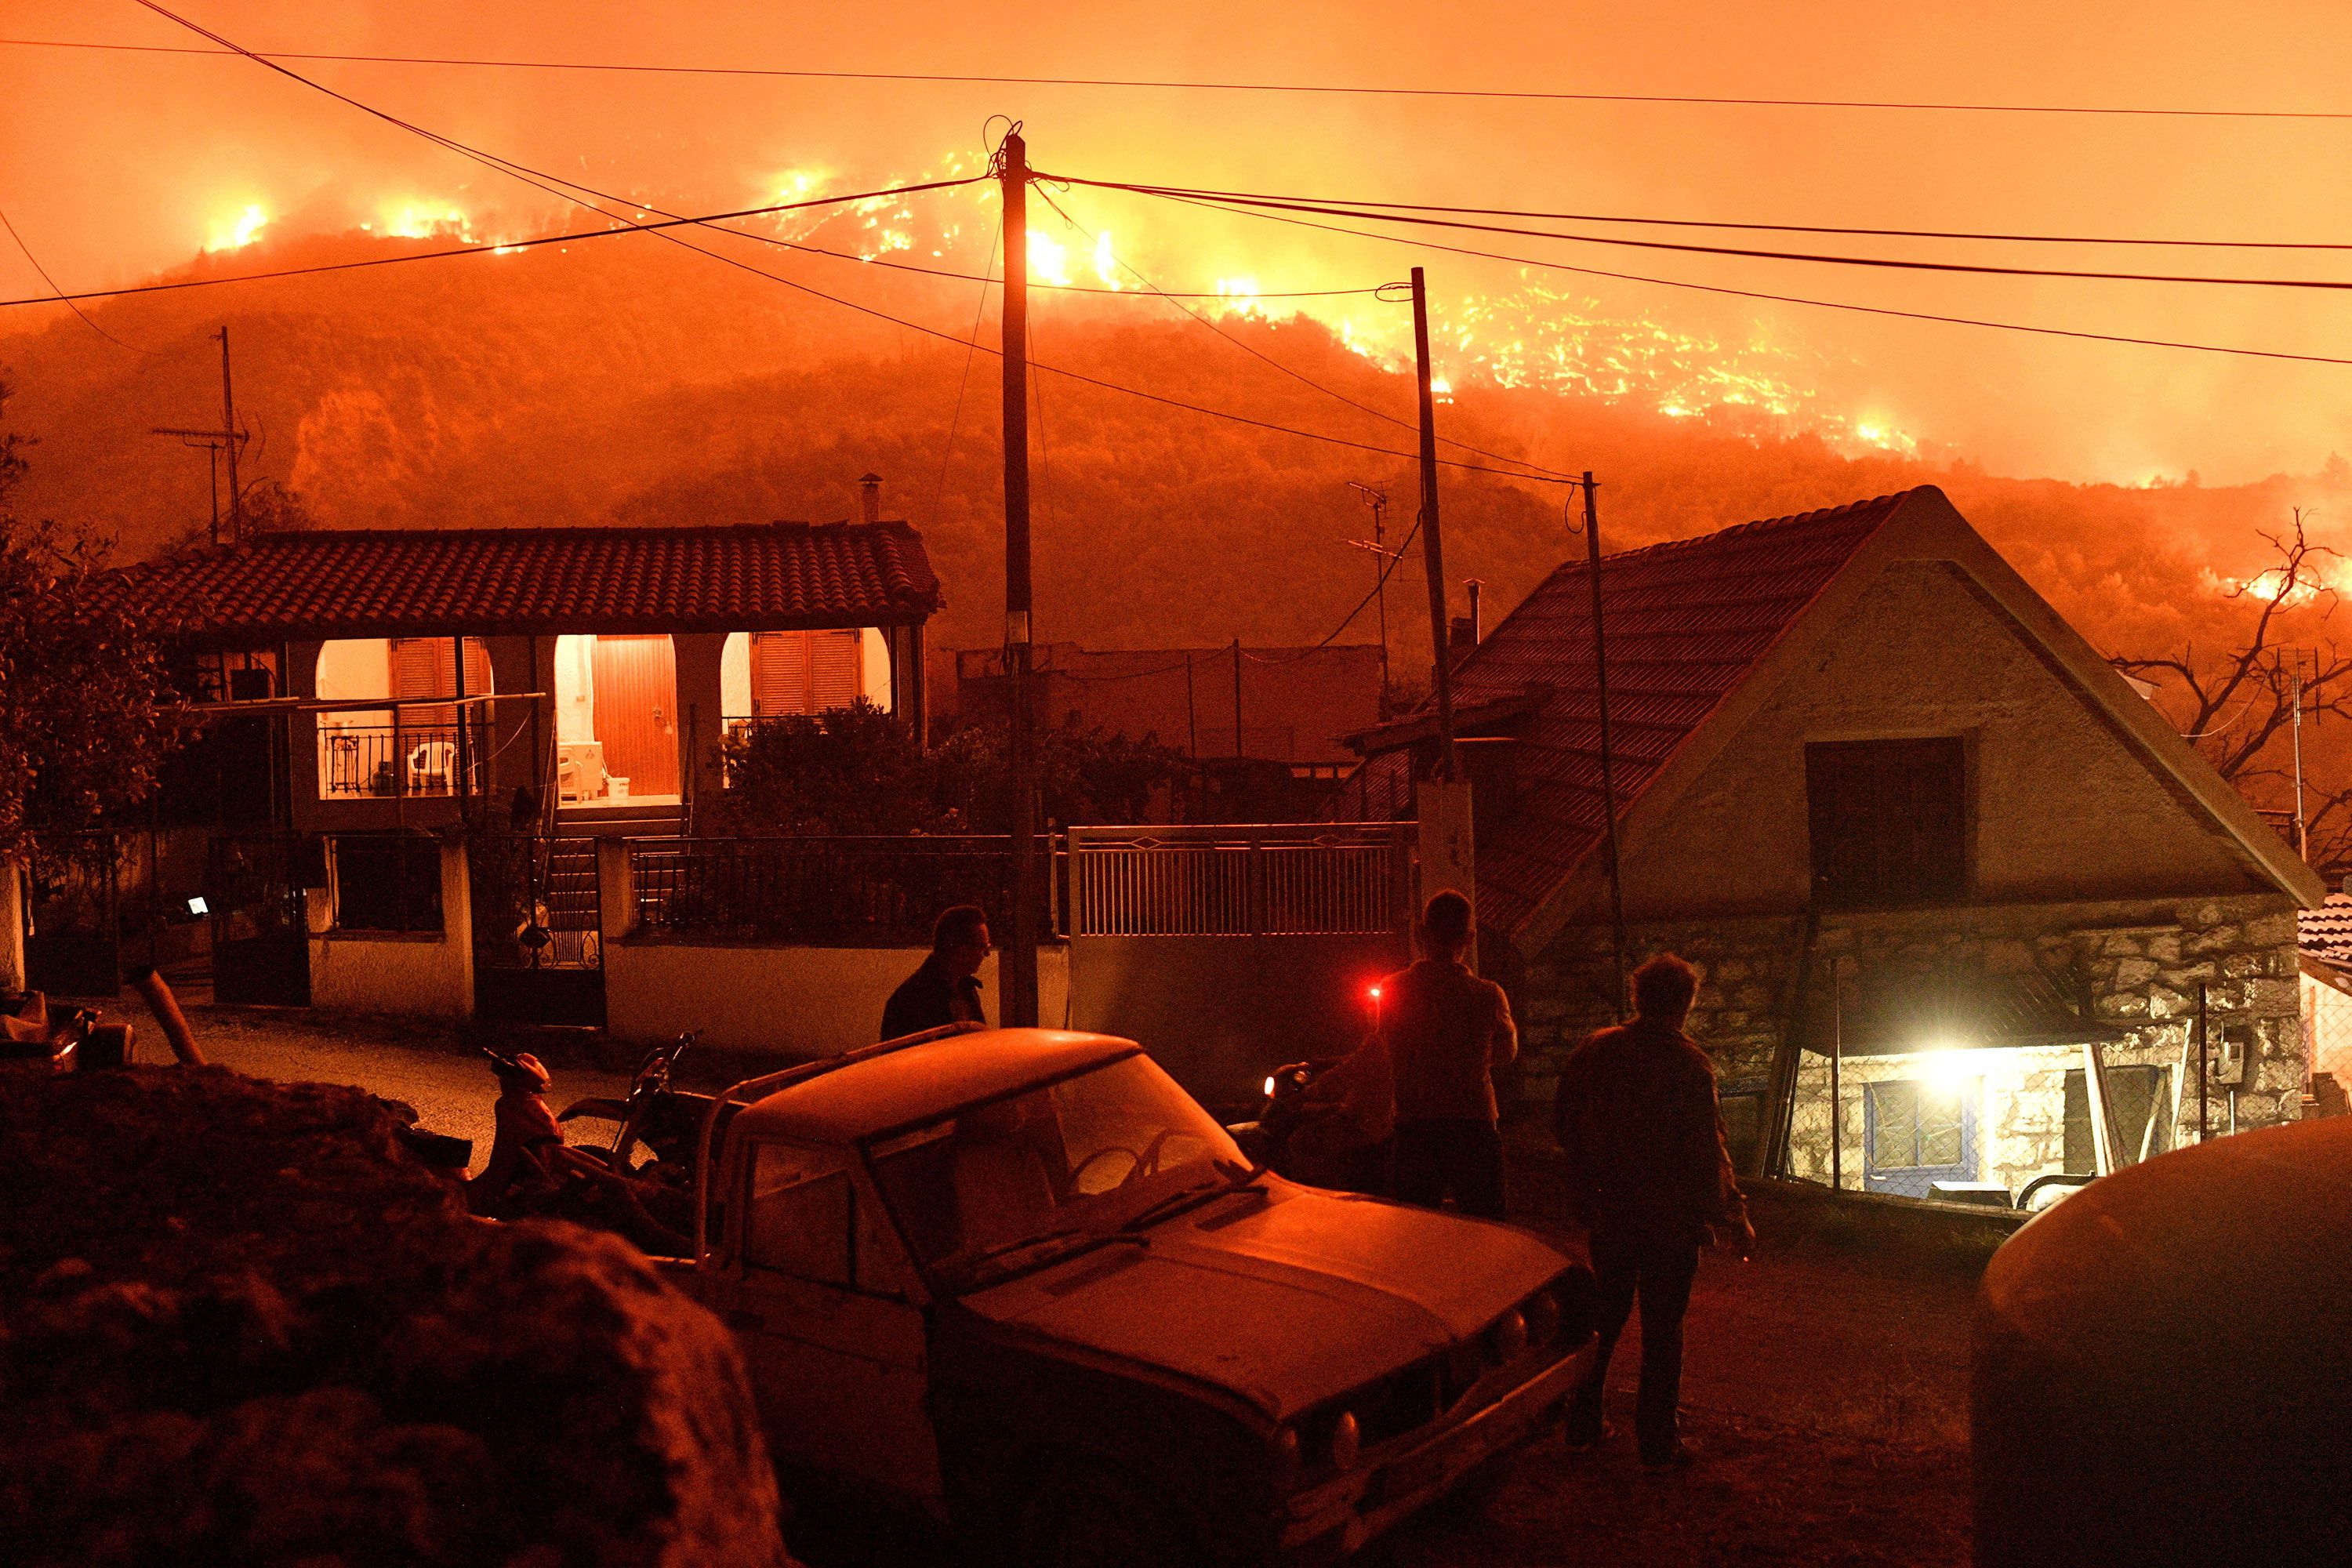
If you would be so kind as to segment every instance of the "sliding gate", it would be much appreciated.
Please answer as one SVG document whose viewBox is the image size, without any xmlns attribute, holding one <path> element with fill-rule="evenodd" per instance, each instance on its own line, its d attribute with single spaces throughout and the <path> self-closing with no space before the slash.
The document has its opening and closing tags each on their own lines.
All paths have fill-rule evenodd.
<svg viewBox="0 0 2352 1568">
<path fill-rule="evenodd" d="M 1070 1026 L 1135 1037 L 1198 1099 L 1219 1111 L 1253 1106 L 1265 1073 L 1285 1062 L 1347 1053 L 1359 1044 L 1372 1022 L 1372 984 L 1408 961 L 1414 879 L 1412 823 L 1076 827 L 1069 832 Z"/>
</svg>

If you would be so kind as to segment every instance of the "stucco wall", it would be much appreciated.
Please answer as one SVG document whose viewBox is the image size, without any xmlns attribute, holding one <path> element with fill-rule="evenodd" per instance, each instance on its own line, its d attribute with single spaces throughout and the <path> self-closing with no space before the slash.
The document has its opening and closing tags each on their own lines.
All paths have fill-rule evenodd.
<svg viewBox="0 0 2352 1568">
<path fill-rule="evenodd" d="M 332 900 L 328 889 L 311 889 L 309 895 L 310 988 L 312 1006 L 358 1012 L 458 1018 L 471 1017 L 474 1009 L 469 884 L 463 845 L 451 841 L 441 846 L 441 892 L 445 928 L 438 933 L 361 932 L 334 931 Z"/>
<path fill-rule="evenodd" d="M 698 945 L 637 936 L 604 944 L 607 1029 L 612 1039 L 650 1045 L 695 1029 L 705 1046 L 810 1058 L 875 1042 L 888 994 L 921 963 L 927 950 Z M 1068 999 L 1067 949 L 1052 945 L 1039 950 L 1040 1017 L 1051 1027 L 1063 1024 Z M 1001 1017 L 996 954 L 990 955 L 981 973 L 990 1016 Z"/>
<path fill-rule="evenodd" d="M 1803 749 L 1808 742 L 1959 734 L 1968 743 L 1970 874 L 1975 898 L 1990 902 L 2253 892 L 2242 856 L 2176 795 L 1957 568 L 1947 562 L 1898 562 L 1860 596 L 1801 674 L 1786 681 L 1675 805 L 1672 822 L 1626 844 L 1623 883 L 1628 911 L 1635 920 L 1801 909 L 1810 893 L 1810 857 Z"/>
</svg>

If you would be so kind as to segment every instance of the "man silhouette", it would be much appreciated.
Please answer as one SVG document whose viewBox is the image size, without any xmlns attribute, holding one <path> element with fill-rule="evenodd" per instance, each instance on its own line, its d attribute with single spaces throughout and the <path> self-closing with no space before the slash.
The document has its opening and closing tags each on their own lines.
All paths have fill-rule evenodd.
<svg viewBox="0 0 2352 1568">
<path fill-rule="evenodd" d="M 1716 1077 L 1710 1058 L 1683 1030 L 1696 991 L 1697 973 L 1679 956 L 1660 953 L 1642 964 L 1631 977 L 1636 1015 L 1627 1025 L 1599 1031 L 1576 1049 L 1562 1067 L 1553 1123 L 1568 1163 L 1570 1205 L 1588 1233 L 1597 1290 L 1598 1345 L 1567 1414 L 1567 1438 L 1572 1447 L 1596 1445 L 1603 1436 L 1602 1394 L 1609 1361 L 1637 1297 L 1640 1302 L 1642 1351 L 1636 1419 L 1637 1446 L 1644 1468 L 1665 1470 L 1691 1458 L 1677 1431 L 1684 1321 L 1702 1244 L 1714 1228 L 1728 1234 L 1744 1258 L 1755 1240 L 1723 1139 Z"/>
<path fill-rule="evenodd" d="M 960 1022 L 987 1024 L 978 972 L 992 947 L 984 912 L 972 905 L 957 905 L 943 910 L 935 920 L 933 949 L 915 972 L 895 990 L 885 1006 L 878 1039 L 888 1040 Z"/>
<path fill-rule="evenodd" d="M 1471 905 L 1462 893 L 1446 889 L 1429 899 L 1419 928 L 1420 962 L 1381 981 L 1381 1023 L 1375 1042 L 1387 1065 L 1393 1106 L 1395 1196 L 1405 1202 L 1436 1208 L 1450 1194 L 1464 1215 L 1500 1220 L 1505 1211 L 1504 1163 L 1493 1073 L 1515 1059 L 1518 1037 L 1508 1003 L 1500 987 L 1470 973 L 1465 963 L 1473 931 Z"/>
</svg>

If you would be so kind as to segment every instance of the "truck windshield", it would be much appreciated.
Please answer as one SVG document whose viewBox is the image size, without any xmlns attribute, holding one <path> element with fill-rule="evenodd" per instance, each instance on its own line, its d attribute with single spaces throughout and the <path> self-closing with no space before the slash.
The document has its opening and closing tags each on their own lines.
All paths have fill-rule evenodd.
<svg viewBox="0 0 2352 1568">
<path fill-rule="evenodd" d="M 1249 1166 L 1225 1131 L 1147 1057 L 1138 1054 L 1021 1094 L 971 1108 L 870 1148 L 874 1173 L 911 1250 L 947 1289 L 960 1290 L 982 1285 L 1116 1235 L 1121 1226 L 1189 1189 L 1211 1190 Z"/>
</svg>

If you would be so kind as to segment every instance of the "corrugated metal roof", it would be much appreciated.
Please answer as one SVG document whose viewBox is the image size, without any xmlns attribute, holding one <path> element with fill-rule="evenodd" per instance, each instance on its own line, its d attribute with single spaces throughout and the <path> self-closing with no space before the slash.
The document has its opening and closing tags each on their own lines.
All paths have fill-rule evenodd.
<svg viewBox="0 0 2352 1568">
<path fill-rule="evenodd" d="M 1671 759 L 1912 492 L 1905 491 L 1832 509 L 1742 524 L 1715 533 L 1609 555 L 1601 564 L 1617 814 L 1620 820 Z M 1543 904 L 1601 837 L 1602 818 L 1598 699 L 1588 565 L 1579 560 L 1560 566 L 1475 649 L 1454 677 L 1454 700 L 1465 706 L 1539 690 L 1545 698 L 1534 717 L 1514 730 L 1517 799 L 1479 820 L 1477 855 L 1481 924 L 1513 932 Z M 1367 770 L 1401 770 L 1407 760 L 1399 754 L 1368 761 Z M 1369 794 L 1381 796 L 1389 780 L 1368 777 Z"/>
<path fill-rule="evenodd" d="M 721 527 L 600 527 L 495 530 L 326 531 L 266 535 L 124 570 L 114 590 L 153 612 L 173 635 L 215 643 L 401 635 L 787 629 L 919 622 L 939 608 L 941 595 L 919 533 L 907 523 L 780 523 Z"/>
</svg>

